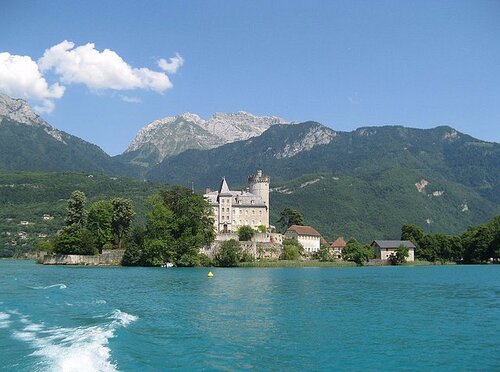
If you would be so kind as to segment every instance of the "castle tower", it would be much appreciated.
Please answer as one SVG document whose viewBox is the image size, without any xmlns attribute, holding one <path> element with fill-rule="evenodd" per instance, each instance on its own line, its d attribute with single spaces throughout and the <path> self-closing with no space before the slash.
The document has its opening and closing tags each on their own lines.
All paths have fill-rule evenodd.
<svg viewBox="0 0 500 372">
<path fill-rule="evenodd" d="M 256 174 L 248 177 L 249 189 L 250 193 L 260 196 L 264 202 L 267 208 L 267 217 L 266 215 L 267 226 L 269 226 L 269 193 L 270 177 L 266 175 L 263 175 L 262 170 L 258 170 Z"/>
</svg>

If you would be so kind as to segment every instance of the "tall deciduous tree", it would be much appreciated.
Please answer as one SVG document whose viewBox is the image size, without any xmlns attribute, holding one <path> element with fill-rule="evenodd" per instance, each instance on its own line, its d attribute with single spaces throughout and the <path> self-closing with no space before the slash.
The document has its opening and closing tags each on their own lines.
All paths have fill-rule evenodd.
<svg viewBox="0 0 500 372">
<path fill-rule="evenodd" d="M 97 201 L 90 206 L 87 218 L 87 228 L 94 236 L 97 247 L 101 251 L 103 246 L 108 243 L 112 243 L 113 239 L 113 228 L 112 224 L 113 220 L 113 204 L 109 201 Z"/>
<path fill-rule="evenodd" d="M 280 214 L 280 219 L 278 220 L 278 224 L 283 227 L 283 231 L 287 230 L 290 226 L 295 225 L 303 225 L 305 224 L 303 215 L 298 211 L 299 210 L 289 208 L 285 208 Z"/>
<path fill-rule="evenodd" d="M 366 262 L 373 258 L 374 254 L 372 248 L 368 246 L 364 246 L 356 241 L 356 240 L 351 238 L 347 243 L 345 248 L 344 248 L 342 253 L 345 260 L 352 261 L 361 266 Z"/>
<path fill-rule="evenodd" d="M 402 226 L 401 231 L 401 240 L 408 240 L 412 242 L 416 246 L 416 250 L 418 254 L 418 252 L 420 247 L 420 243 L 422 240 L 424 236 L 424 231 L 421 227 L 414 224 L 406 224 Z"/>
<path fill-rule="evenodd" d="M 73 192 L 68 200 L 67 213 L 65 220 L 67 226 L 76 225 L 82 227 L 85 225 L 86 221 L 86 210 L 85 212 L 86 197 L 84 193 L 77 190 Z"/>
<path fill-rule="evenodd" d="M 115 239 L 115 243 L 121 248 L 125 237 L 130 228 L 132 220 L 135 214 L 133 210 L 132 203 L 130 199 L 116 198 L 111 201 L 113 210 L 112 217 L 112 222 L 113 234 Z"/>
<path fill-rule="evenodd" d="M 177 186 L 151 196 L 148 201 L 149 211 L 147 215 L 147 222 L 141 245 L 140 239 L 129 240 L 130 248 L 128 245 L 124 260 L 125 264 L 132 265 L 158 266 L 166 262 L 172 262 L 179 266 L 195 266 L 201 264 L 199 250 L 204 244 L 210 244 L 215 237 L 213 213 L 211 206 L 202 196 L 195 194 L 189 189 Z"/>
</svg>

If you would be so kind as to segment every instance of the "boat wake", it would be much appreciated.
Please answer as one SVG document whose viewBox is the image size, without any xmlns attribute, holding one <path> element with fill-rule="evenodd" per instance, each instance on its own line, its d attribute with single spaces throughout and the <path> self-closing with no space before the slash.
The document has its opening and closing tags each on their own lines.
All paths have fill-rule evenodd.
<svg viewBox="0 0 500 372">
<path fill-rule="evenodd" d="M 28 317 L 17 313 L 20 326 L 17 330 L 12 329 L 12 335 L 15 339 L 28 343 L 35 351 L 30 355 L 41 359 L 37 366 L 41 366 L 43 370 L 70 371 L 116 371 L 117 367 L 111 356 L 111 351 L 108 344 L 110 339 L 115 337 L 115 333 L 118 328 L 125 327 L 137 320 L 136 316 L 115 309 L 114 312 L 105 316 L 104 324 L 82 327 L 69 328 L 61 327 L 47 327 L 43 323 L 39 324 L 31 322 Z M 16 312 L 11 312 L 5 319 L 10 321 L 11 315 L 16 315 Z M 0 323 L 1 315 L 6 313 L 0 313 Z"/>
<path fill-rule="evenodd" d="M 47 286 L 42 286 L 30 287 L 28 288 L 35 289 L 41 289 L 43 290 L 58 287 L 60 289 L 66 289 L 67 287 L 66 285 L 62 283 L 57 283 L 59 284 L 55 284 Z"/>
<path fill-rule="evenodd" d="M 11 322 L 10 317 L 12 316 L 8 313 L 0 312 L 0 329 L 3 328 L 7 328 L 10 326 Z"/>
</svg>

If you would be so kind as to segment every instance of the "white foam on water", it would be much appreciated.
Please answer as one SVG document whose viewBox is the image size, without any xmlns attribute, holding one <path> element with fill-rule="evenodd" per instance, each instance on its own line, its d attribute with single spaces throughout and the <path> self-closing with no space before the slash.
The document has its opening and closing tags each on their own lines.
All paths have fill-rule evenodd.
<svg viewBox="0 0 500 372">
<path fill-rule="evenodd" d="M 100 304 L 105 304 L 108 303 L 104 300 L 95 300 L 94 299 L 93 304 L 102 305 Z"/>
<path fill-rule="evenodd" d="M 29 343 L 35 350 L 31 355 L 42 358 L 43 370 L 68 372 L 79 371 L 117 371 L 117 366 L 111 359 L 111 351 L 108 345 L 110 339 L 114 337 L 117 329 L 126 326 L 137 319 L 137 317 L 118 310 L 116 310 L 106 318 L 107 322 L 102 325 L 70 328 L 58 327 L 49 328 L 42 324 L 31 323 L 19 331 L 12 332 L 13 338 Z"/>
<path fill-rule="evenodd" d="M 13 333 L 13 337 L 18 340 L 21 341 L 30 342 L 35 340 L 36 338 L 36 334 L 33 332 L 14 331 Z"/>
<path fill-rule="evenodd" d="M 0 321 L 3 320 L 7 320 L 12 316 L 8 313 L 0 312 Z"/>
<path fill-rule="evenodd" d="M 62 283 L 57 283 L 59 284 L 55 284 L 47 286 L 43 286 L 29 287 L 32 289 L 43 289 L 43 290 L 52 288 L 57 287 L 60 289 L 66 289 L 67 287 L 66 285 Z"/>
<path fill-rule="evenodd" d="M 24 328 L 24 331 L 29 332 L 37 332 L 42 330 L 43 329 L 43 325 L 39 324 L 34 324 L 32 323 L 28 325 Z"/>
<path fill-rule="evenodd" d="M 137 321 L 138 317 L 121 311 L 117 309 L 112 313 L 111 317 L 120 325 L 125 327 L 132 322 Z"/>
<path fill-rule="evenodd" d="M 1 312 L 0 313 L 0 329 L 3 328 L 8 328 L 11 324 L 12 323 L 10 319 L 11 315 L 7 313 Z"/>
</svg>

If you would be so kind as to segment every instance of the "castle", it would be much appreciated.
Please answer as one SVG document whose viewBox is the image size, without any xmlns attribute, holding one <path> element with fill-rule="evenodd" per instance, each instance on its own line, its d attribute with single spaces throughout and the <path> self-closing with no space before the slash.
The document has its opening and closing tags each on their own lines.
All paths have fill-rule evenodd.
<svg viewBox="0 0 500 372">
<path fill-rule="evenodd" d="M 248 189 L 239 191 L 231 191 L 224 176 L 218 189 L 212 192 L 208 191 L 203 195 L 209 202 L 213 208 L 215 220 L 214 223 L 216 234 L 225 233 L 233 233 L 237 231 L 240 226 L 247 225 L 256 228 L 261 225 L 269 228 L 269 191 L 270 177 L 264 174 L 259 169 L 256 174 L 248 177 Z"/>
</svg>

